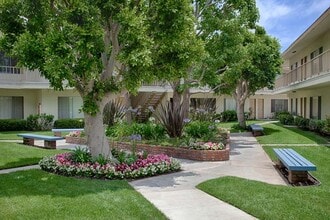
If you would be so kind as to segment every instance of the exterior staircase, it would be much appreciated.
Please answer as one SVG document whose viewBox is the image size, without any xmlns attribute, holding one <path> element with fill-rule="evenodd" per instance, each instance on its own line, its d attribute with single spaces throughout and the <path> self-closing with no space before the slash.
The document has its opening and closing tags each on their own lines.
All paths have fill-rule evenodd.
<svg viewBox="0 0 330 220">
<path fill-rule="evenodd" d="M 140 122 L 144 122 L 148 120 L 148 116 L 150 116 L 150 110 L 156 110 L 158 106 L 162 101 L 166 94 L 165 92 L 152 92 L 150 93 L 145 93 L 138 95 L 140 96 L 135 97 L 137 106 L 139 106 L 139 110 L 140 114 L 138 115 L 137 116 L 137 121 Z"/>
</svg>

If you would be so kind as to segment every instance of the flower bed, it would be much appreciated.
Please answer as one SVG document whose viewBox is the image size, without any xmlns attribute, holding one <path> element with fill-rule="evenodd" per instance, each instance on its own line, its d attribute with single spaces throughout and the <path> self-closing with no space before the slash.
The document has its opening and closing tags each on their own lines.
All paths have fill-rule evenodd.
<svg viewBox="0 0 330 220">
<path fill-rule="evenodd" d="M 136 143 L 136 151 L 144 151 L 150 154 L 165 154 L 171 157 L 178 158 L 194 160 L 201 161 L 225 161 L 229 160 L 230 154 L 229 136 L 230 135 L 226 134 L 226 144 L 224 145 L 224 149 L 219 150 L 205 149 L 201 149 L 207 147 L 200 144 L 200 148 L 191 149 L 187 148 L 179 147 L 172 147 L 153 145 L 138 143 Z M 132 150 L 132 144 L 129 142 L 112 142 L 113 147 L 124 150 Z M 66 142 L 74 144 L 85 144 L 86 140 L 82 138 L 66 137 Z M 205 145 L 209 145 L 206 142 Z"/>
<path fill-rule="evenodd" d="M 159 146 L 144 144 L 136 144 L 135 148 L 137 152 L 138 151 L 144 151 L 150 154 L 165 154 L 171 157 L 178 158 L 194 160 L 201 161 L 225 161 L 229 160 L 229 159 L 230 146 L 228 142 L 226 145 L 225 143 L 225 148 L 222 150 L 199 150 L 180 147 L 173 147 Z M 125 142 L 114 142 L 114 147 L 118 149 L 126 150 L 130 150 L 133 148 L 132 147 L 131 143 Z"/>
<path fill-rule="evenodd" d="M 104 164 L 100 164 L 97 162 L 78 162 L 73 161 L 72 157 L 73 153 L 64 153 L 49 157 L 45 157 L 39 162 L 40 168 L 46 171 L 68 176 L 74 176 L 94 178 L 109 179 L 132 179 L 172 172 L 180 170 L 180 163 L 175 159 L 163 154 L 153 155 L 149 155 L 145 156 L 142 154 L 136 154 L 137 158 L 134 162 L 130 164 L 124 163 L 115 164 L 109 162 Z"/>
</svg>

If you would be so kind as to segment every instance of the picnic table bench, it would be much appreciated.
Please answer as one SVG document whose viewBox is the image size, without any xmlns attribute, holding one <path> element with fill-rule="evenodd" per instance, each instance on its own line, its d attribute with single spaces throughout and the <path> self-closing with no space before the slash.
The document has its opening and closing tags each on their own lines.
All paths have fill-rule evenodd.
<svg viewBox="0 0 330 220">
<path fill-rule="evenodd" d="M 290 148 L 274 148 L 274 151 L 276 155 L 279 160 L 279 166 L 282 167 L 286 167 L 288 171 L 288 179 L 290 183 L 303 182 L 305 182 L 308 178 L 308 171 L 316 171 L 316 166 L 298 153 L 294 150 Z"/>
<path fill-rule="evenodd" d="M 23 134 L 17 134 L 17 136 L 22 137 L 23 137 L 23 144 L 28 145 L 34 146 L 34 140 L 44 140 L 44 146 L 45 148 L 49 148 L 56 149 L 56 141 L 64 139 L 63 137 L 58 137 L 42 135 L 34 134 L 25 133 Z"/>
<path fill-rule="evenodd" d="M 257 124 L 253 124 L 249 125 L 249 126 L 252 132 L 253 136 L 258 136 L 263 135 L 263 129 L 264 131 L 263 127 Z"/>
<path fill-rule="evenodd" d="M 52 129 L 52 132 L 54 132 L 54 136 L 62 137 L 61 136 L 61 132 L 65 132 L 80 131 L 84 131 L 84 129 L 82 128 L 60 128 L 58 129 Z"/>
</svg>

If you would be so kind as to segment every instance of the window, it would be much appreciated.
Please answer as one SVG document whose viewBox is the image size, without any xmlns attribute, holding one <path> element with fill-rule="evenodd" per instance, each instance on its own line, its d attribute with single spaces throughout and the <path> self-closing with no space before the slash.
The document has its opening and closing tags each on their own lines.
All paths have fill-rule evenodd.
<svg viewBox="0 0 330 220">
<path fill-rule="evenodd" d="M 272 99 L 271 102 L 271 112 L 273 113 L 277 112 L 288 111 L 288 100 L 286 99 Z"/>
<path fill-rule="evenodd" d="M 321 96 L 316 96 L 314 97 L 310 97 L 310 118 L 312 119 L 316 119 L 320 120 L 321 118 Z"/>
<path fill-rule="evenodd" d="M 229 99 L 224 99 L 224 108 L 225 112 L 227 110 L 236 110 L 236 103 L 235 99 L 231 98 L 227 98 Z"/>
<path fill-rule="evenodd" d="M 83 115 L 80 111 L 82 104 L 83 104 L 81 98 L 79 97 L 58 97 L 58 117 L 59 119 L 68 118 L 79 118 L 83 117 Z"/>
<path fill-rule="evenodd" d="M 0 52 L 0 73 L 18 74 L 20 74 L 20 68 L 18 68 L 16 67 L 17 63 L 17 60 L 13 58 L 9 57 L 8 57 L 2 52 Z"/>
<path fill-rule="evenodd" d="M 22 119 L 24 118 L 24 114 L 23 107 L 24 106 L 23 97 L 19 96 L 15 97 L 17 96 L 10 97 L 12 96 L 0 96 L 0 118 L 3 119 Z"/>
<path fill-rule="evenodd" d="M 190 108 L 195 109 L 202 109 L 208 112 L 214 112 L 216 108 L 216 99 L 214 98 L 191 98 L 190 101 Z"/>
</svg>

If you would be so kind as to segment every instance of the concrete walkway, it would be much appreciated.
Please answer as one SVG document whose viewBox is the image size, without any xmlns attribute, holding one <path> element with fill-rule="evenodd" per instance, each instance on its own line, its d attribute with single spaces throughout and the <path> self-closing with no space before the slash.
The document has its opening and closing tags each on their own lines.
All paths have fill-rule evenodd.
<svg viewBox="0 0 330 220">
<path fill-rule="evenodd" d="M 286 183 L 277 172 L 274 168 L 273 164 L 267 155 L 249 131 L 245 133 L 237 133 L 231 134 L 231 152 L 229 161 L 219 162 L 199 162 L 187 160 L 180 160 L 181 162 L 183 171 L 176 173 L 147 178 L 130 182 L 131 185 L 160 210 L 170 219 L 174 220 L 215 219 L 255 219 L 255 218 L 239 209 L 217 199 L 195 188 L 195 186 L 204 181 L 215 178 L 225 176 L 234 176 L 261 181 L 272 184 L 286 185 Z M 38 165 L 24 167 L 5 170 L 0 170 L 0 174 L 14 172 L 20 170 L 40 168 Z M 57 142 L 57 149 L 74 149 L 77 145 L 67 144 L 64 140 Z M 43 146 L 43 142 L 35 143 L 39 145 Z"/>
<path fill-rule="evenodd" d="M 286 185 L 286 183 L 274 168 L 273 164 L 251 133 L 245 133 L 231 134 L 231 151 L 230 160 L 225 162 L 199 162 L 187 160 L 181 160 L 183 170 L 182 172 L 143 179 L 130 182 L 130 184 L 146 198 L 150 201 L 170 219 L 174 220 L 215 219 L 256 219 L 239 209 L 217 199 L 195 188 L 197 184 L 210 179 L 225 176 L 235 176 L 255 180 L 266 182 L 272 184 Z"/>
</svg>

